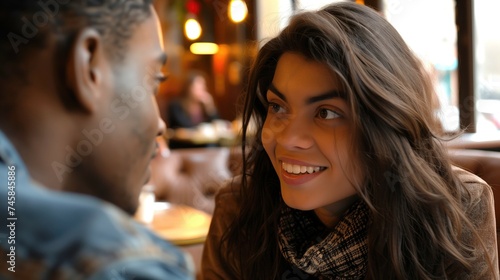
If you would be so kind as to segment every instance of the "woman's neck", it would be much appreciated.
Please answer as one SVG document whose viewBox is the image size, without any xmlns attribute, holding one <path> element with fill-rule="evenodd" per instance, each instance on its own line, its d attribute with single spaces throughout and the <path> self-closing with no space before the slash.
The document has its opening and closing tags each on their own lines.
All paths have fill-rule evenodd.
<svg viewBox="0 0 500 280">
<path fill-rule="evenodd" d="M 358 195 L 354 195 L 343 199 L 334 203 L 314 210 L 315 213 L 318 218 L 325 226 L 329 228 L 333 228 L 340 220 L 347 209 L 355 202 L 359 199 Z"/>
</svg>

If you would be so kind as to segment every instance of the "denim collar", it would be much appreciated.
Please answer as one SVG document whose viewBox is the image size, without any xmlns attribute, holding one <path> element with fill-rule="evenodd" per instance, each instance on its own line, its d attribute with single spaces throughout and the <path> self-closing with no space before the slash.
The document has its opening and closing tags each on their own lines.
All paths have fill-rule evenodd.
<svg viewBox="0 0 500 280">
<path fill-rule="evenodd" d="M 26 170 L 26 168 L 23 161 L 13 145 L 9 140 L 5 134 L 0 130 L 0 163 L 7 165 L 15 165 L 17 170 Z"/>
</svg>

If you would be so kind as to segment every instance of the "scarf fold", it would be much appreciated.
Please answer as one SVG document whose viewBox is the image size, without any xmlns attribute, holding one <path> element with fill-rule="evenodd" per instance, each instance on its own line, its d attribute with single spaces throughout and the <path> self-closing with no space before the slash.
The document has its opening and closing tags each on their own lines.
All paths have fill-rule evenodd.
<svg viewBox="0 0 500 280">
<path fill-rule="evenodd" d="M 286 207 L 282 211 L 278 228 L 280 251 L 284 258 L 290 263 L 308 274 L 325 279 L 365 279 L 367 268 L 367 235 L 368 209 L 365 203 L 360 200 L 351 206 L 333 229 L 326 228 L 319 220 L 312 211 L 302 211 Z"/>
</svg>

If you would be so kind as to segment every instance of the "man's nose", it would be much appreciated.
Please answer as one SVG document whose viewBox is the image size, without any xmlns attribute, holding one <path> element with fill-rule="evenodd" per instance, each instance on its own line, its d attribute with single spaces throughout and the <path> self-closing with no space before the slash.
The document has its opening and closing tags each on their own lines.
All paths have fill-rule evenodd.
<svg viewBox="0 0 500 280">
<path fill-rule="evenodd" d="M 158 129 L 157 136 L 158 136 L 162 135 L 166 133 L 166 128 L 167 128 L 166 124 L 161 117 L 158 117 Z"/>
</svg>

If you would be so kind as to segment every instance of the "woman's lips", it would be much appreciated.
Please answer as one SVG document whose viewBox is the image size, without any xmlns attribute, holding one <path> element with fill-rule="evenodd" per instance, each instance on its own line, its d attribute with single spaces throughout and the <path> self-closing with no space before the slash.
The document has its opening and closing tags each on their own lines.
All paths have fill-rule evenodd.
<svg viewBox="0 0 500 280">
<path fill-rule="evenodd" d="M 297 165 L 298 161 L 293 163 L 281 161 L 281 177 L 284 182 L 289 185 L 300 185 L 305 183 L 313 179 L 322 173 L 326 168 L 322 166 L 309 165 L 302 163 Z"/>
</svg>

